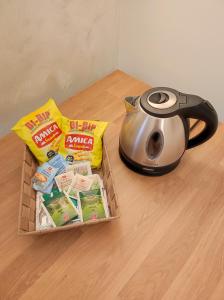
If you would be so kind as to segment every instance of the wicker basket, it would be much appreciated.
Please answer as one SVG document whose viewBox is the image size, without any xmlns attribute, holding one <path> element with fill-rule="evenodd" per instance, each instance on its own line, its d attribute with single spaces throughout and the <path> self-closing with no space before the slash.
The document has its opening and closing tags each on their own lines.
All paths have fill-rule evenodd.
<svg viewBox="0 0 224 300">
<path fill-rule="evenodd" d="M 94 224 L 102 222 L 107 222 L 115 219 L 119 217 L 117 201 L 117 198 L 113 182 L 112 174 L 108 157 L 106 146 L 107 145 L 103 144 L 103 159 L 101 168 L 98 172 L 101 177 L 103 178 L 104 186 L 106 190 L 109 209 L 110 213 L 110 217 L 98 220 L 89 221 L 81 223 L 76 223 L 48 229 L 39 231 L 36 231 L 35 221 L 36 215 L 36 192 L 32 188 L 32 184 L 31 180 L 38 165 L 37 161 L 27 146 L 25 146 L 23 162 L 22 173 L 21 191 L 20 198 L 19 220 L 18 225 L 18 233 L 21 235 L 28 235 L 41 234 L 63 230 L 71 229 L 77 227 Z"/>
</svg>

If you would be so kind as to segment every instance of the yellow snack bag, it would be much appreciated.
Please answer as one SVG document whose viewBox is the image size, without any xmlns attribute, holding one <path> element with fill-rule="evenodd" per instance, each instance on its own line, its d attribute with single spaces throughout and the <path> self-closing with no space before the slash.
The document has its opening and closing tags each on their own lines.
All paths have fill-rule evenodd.
<svg viewBox="0 0 224 300">
<path fill-rule="evenodd" d="M 107 122 L 86 120 L 71 120 L 62 116 L 62 128 L 63 134 L 62 138 L 60 142 L 59 153 L 65 157 L 67 161 L 73 162 L 73 160 L 79 161 L 86 160 L 90 160 L 92 168 L 99 168 L 101 163 L 102 157 L 102 137 L 105 130 L 108 124 Z"/>
<path fill-rule="evenodd" d="M 55 103 L 54 99 L 49 99 L 45 104 L 33 112 L 23 117 L 14 125 L 12 129 L 29 147 L 32 152 L 39 161 L 40 162 L 46 162 L 52 154 L 52 152 L 57 152 L 59 147 L 59 142 L 62 135 L 61 124 L 61 119 L 62 115 Z"/>
</svg>

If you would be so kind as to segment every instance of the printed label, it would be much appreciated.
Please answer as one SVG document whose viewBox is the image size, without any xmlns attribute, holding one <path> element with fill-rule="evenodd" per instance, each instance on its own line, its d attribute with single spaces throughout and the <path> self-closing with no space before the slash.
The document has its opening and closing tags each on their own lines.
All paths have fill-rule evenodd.
<svg viewBox="0 0 224 300">
<path fill-rule="evenodd" d="M 70 121 L 70 130 L 72 131 L 76 131 L 76 130 L 80 131 L 93 132 L 96 127 L 96 125 L 88 121 L 78 122 L 80 121 Z"/>
<path fill-rule="evenodd" d="M 80 150 L 91 151 L 93 148 L 94 138 L 90 136 L 86 135 L 76 134 L 69 134 L 65 136 L 65 148 L 68 148 L 74 150 Z"/>
<path fill-rule="evenodd" d="M 34 135 L 32 137 L 33 140 L 39 149 L 49 144 L 56 138 L 61 135 L 62 131 L 61 130 L 56 122 L 53 122 L 40 130 Z"/>
<path fill-rule="evenodd" d="M 34 131 L 44 123 L 50 121 L 51 118 L 50 113 L 51 112 L 47 111 L 45 112 L 41 112 L 43 113 L 36 114 L 34 118 L 25 123 L 25 126 L 32 132 Z"/>
</svg>

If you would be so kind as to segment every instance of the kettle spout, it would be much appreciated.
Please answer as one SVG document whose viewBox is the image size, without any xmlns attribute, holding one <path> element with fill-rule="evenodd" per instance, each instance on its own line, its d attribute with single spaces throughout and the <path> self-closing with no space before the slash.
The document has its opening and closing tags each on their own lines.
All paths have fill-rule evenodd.
<svg viewBox="0 0 224 300">
<path fill-rule="evenodd" d="M 140 96 L 127 96 L 129 97 L 125 97 L 124 101 L 125 105 L 125 108 L 127 113 L 135 111 L 136 105 L 135 107 L 136 101 L 139 97 Z"/>
</svg>

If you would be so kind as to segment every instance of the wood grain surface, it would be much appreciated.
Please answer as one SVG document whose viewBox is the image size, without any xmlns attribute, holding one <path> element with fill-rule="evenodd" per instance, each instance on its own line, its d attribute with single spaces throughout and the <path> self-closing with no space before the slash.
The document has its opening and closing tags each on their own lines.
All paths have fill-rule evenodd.
<svg viewBox="0 0 224 300">
<path fill-rule="evenodd" d="M 137 174 L 127 169 L 120 160 L 118 153 L 118 140 L 121 123 L 125 113 L 122 100 L 124 96 L 140 94 L 147 89 L 148 85 L 120 71 L 116 71 L 63 103 L 60 108 L 65 116 L 70 117 L 107 120 L 111 122 L 106 134 L 109 156 L 114 175 L 120 210 L 120 219 L 111 223 L 103 224 L 40 236 L 32 236 L 22 237 L 17 235 L 17 224 L 23 143 L 12 133 L 0 140 L 0 206 L 1 210 L 0 227 L 0 299 L 48 299 L 94 299 L 107 300 L 114 299 L 181 300 L 208 299 L 215 300 L 224 300 L 224 175 L 224 144 L 223 125 L 219 125 L 219 129 L 211 140 L 201 146 L 186 152 L 176 170 L 162 177 L 148 177 Z"/>
</svg>

